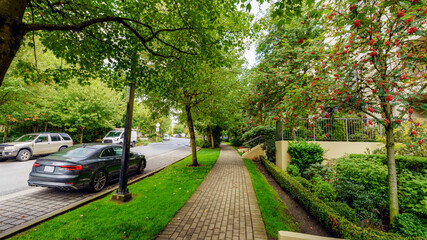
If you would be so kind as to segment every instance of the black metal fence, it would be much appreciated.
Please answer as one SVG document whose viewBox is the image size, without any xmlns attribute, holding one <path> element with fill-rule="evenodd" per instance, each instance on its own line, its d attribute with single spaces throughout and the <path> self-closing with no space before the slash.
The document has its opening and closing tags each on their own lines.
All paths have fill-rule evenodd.
<svg viewBox="0 0 427 240">
<path fill-rule="evenodd" d="M 318 141 L 345 141 L 349 142 L 354 141 L 376 141 L 378 137 L 382 137 L 384 129 L 381 124 L 377 124 L 373 119 L 357 118 L 323 118 L 314 120 L 306 118 L 301 118 L 296 120 L 296 124 L 293 129 L 288 123 L 282 121 L 278 121 L 276 127 L 276 140 L 295 140 Z"/>
</svg>

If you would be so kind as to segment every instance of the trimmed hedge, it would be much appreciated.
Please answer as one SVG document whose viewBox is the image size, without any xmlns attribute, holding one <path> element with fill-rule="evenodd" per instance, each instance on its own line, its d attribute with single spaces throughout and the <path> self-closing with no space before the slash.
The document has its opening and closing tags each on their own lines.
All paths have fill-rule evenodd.
<svg viewBox="0 0 427 240">
<path fill-rule="evenodd" d="M 344 217 L 340 216 L 329 206 L 318 198 L 287 173 L 280 169 L 272 163 L 262 158 L 262 160 L 267 169 L 272 175 L 281 187 L 287 190 L 292 196 L 295 199 L 305 207 L 321 224 L 327 228 L 337 237 L 342 237 L 351 240 L 351 239 L 358 240 L 366 240 L 379 239 L 383 240 L 396 239 L 409 239 L 397 234 L 383 232 L 378 230 L 360 227 L 352 223 Z M 424 239 L 422 238 L 411 238 L 414 239 Z"/>
<path fill-rule="evenodd" d="M 411 171 L 415 171 L 421 173 L 423 172 L 423 170 L 427 169 L 427 159 L 426 157 L 406 156 L 399 155 L 395 155 L 396 165 L 397 170 L 402 169 L 407 169 Z M 350 154 L 350 157 L 365 157 L 366 159 L 370 159 L 375 158 L 380 160 L 383 164 L 387 165 L 387 156 L 382 154 L 372 154 L 368 155 L 364 154 Z"/>
</svg>

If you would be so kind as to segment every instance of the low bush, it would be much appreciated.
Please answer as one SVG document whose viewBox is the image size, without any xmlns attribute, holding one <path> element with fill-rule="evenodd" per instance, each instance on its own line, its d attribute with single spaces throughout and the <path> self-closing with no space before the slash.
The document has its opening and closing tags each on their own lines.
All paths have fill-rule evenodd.
<svg viewBox="0 0 427 240">
<path fill-rule="evenodd" d="M 287 172 L 291 175 L 295 177 L 298 176 L 300 176 L 300 170 L 298 166 L 291 164 L 287 166 Z"/>
<path fill-rule="evenodd" d="M 276 150 L 275 141 L 276 143 L 275 137 L 269 136 L 268 136 L 267 140 L 266 138 L 264 144 L 262 145 L 262 149 L 265 150 L 266 155 L 268 159 L 269 160 L 275 163 L 276 157 Z"/>
<path fill-rule="evenodd" d="M 236 137 L 232 139 L 230 143 L 231 143 L 231 145 L 238 147 L 242 146 L 243 142 L 242 138 L 240 137 Z"/>
<path fill-rule="evenodd" d="M 395 157 L 396 165 L 397 170 L 400 171 L 404 169 L 407 169 L 413 172 L 417 172 L 421 173 L 425 170 L 427 170 L 427 157 L 405 156 L 396 155 Z M 370 155 L 362 154 L 350 154 L 349 157 L 352 158 L 363 158 L 367 160 L 378 160 L 382 162 L 382 163 L 386 165 L 387 163 L 387 156 L 384 154 L 368 154 Z"/>
<path fill-rule="evenodd" d="M 291 156 L 291 164 L 297 165 L 303 173 L 306 169 L 307 169 L 313 164 L 317 163 L 321 163 L 323 160 L 323 155 L 324 151 L 320 146 L 319 144 L 300 141 L 301 142 L 291 142 L 289 143 L 288 152 Z"/>
<path fill-rule="evenodd" d="M 304 178 L 300 176 L 297 176 L 293 178 L 295 179 L 295 180 L 299 182 L 302 186 L 311 191 L 314 189 L 314 185 L 311 182 Z"/>
<path fill-rule="evenodd" d="M 351 222 L 355 224 L 359 224 L 359 220 L 357 216 L 356 211 L 350 207 L 345 203 L 341 202 L 327 202 L 326 204 L 329 206 L 337 213 L 341 216 L 345 217 L 346 218 Z"/>
<path fill-rule="evenodd" d="M 331 180 L 334 174 L 334 171 L 331 167 L 323 165 L 320 163 L 317 163 L 313 164 L 307 169 L 303 172 L 303 176 L 307 179 L 309 180 L 316 176 L 318 176 L 322 178 L 322 180 L 327 181 Z"/>
<path fill-rule="evenodd" d="M 366 240 L 379 239 L 383 240 L 396 239 L 408 239 L 397 234 L 383 232 L 378 230 L 360 227 L 352 223 L 344 217 L 338 214 L 329 206 L 322 201 L 288 174 L 280 169 L 272 163 L 263 159 L 263 162 L 267 169 L 272 175 L 281 187 L 285 189 L 295 199 L 303 205 L 320 223 L 327 228 L 337 237 L 342 237 L 351 240 Z"/>
<path fill-rule="evenodd" d="M 321 181 L 321 183 L 314 185 L 313 193 L 320 199 L 326 202 L 330 202 L 335 201 L 337 194 L 335 190 L 330 183 Z"/>
<path fill-rule="evenodd" d="M 202 139 L 197 138 L 196 141 L 196 146 L 203 148 L 210 148 L 211 146 L 211 145 L 207 140 L 203 141 L 202 140 Z"/>
<path fill-rule="evenodd" d="M 423 226 L 421 221 L 416 215 L 408 213 L 404 213 L 396 216 L 393 221 L 392 226 L 392 231 L 396 233 L 408 236 L 417 237 L 427 237 L 427 229 Z"/>
</svg>

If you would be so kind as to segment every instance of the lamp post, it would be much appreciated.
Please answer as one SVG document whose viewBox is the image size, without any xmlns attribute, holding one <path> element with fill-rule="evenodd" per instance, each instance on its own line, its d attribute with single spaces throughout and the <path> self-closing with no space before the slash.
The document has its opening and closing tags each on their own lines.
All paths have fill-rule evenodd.
<svg viewBox="0 0 427 240">
<path fill-rule="evenodd" d="M 123 144 L 123 148 L 121 161 L 121 165 L 119 183 L 119 187 L 116 192 L 112 197 L 112 200 L 120 202 L 126 202 L 131 200 L 132 196 L 127 187 L 128 176 L 127 174 L 128 170 L 128 166 L 130 146 L 130 142 L 132 127 L 132 120 L 134 100 L 135 83 L 132 83 L 129 88 L 128 93 L 127 104 L 127 108 L 125 128 L 125 138 Z"/>
</svg>

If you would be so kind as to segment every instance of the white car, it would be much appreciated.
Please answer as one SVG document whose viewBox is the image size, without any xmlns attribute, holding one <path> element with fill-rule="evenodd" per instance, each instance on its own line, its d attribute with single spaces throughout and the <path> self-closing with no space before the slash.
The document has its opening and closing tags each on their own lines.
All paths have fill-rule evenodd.
<svg viewBox="0 0 427 240">
<path fill-rule="evenodd" d="M 10 158 L 15 158 L 19 161 L 25 161 L 30 160 L 32 156 L 37 155 L 45 155 L 60 151 L 68 147 L 73 146 L 73 141 L 69 135 L 65 133 L 33 133 L 24 135 L 17 139 L 12 142 L 5 143 L 0 145 L 0 160 L 4 160 Z"/>
<path fill-rule="evenodd" d="M 169 141 L 170 140 L 170 136 L 167 134 L 165 134 L 163 138 L 164 141 Z"/>
</svg>

